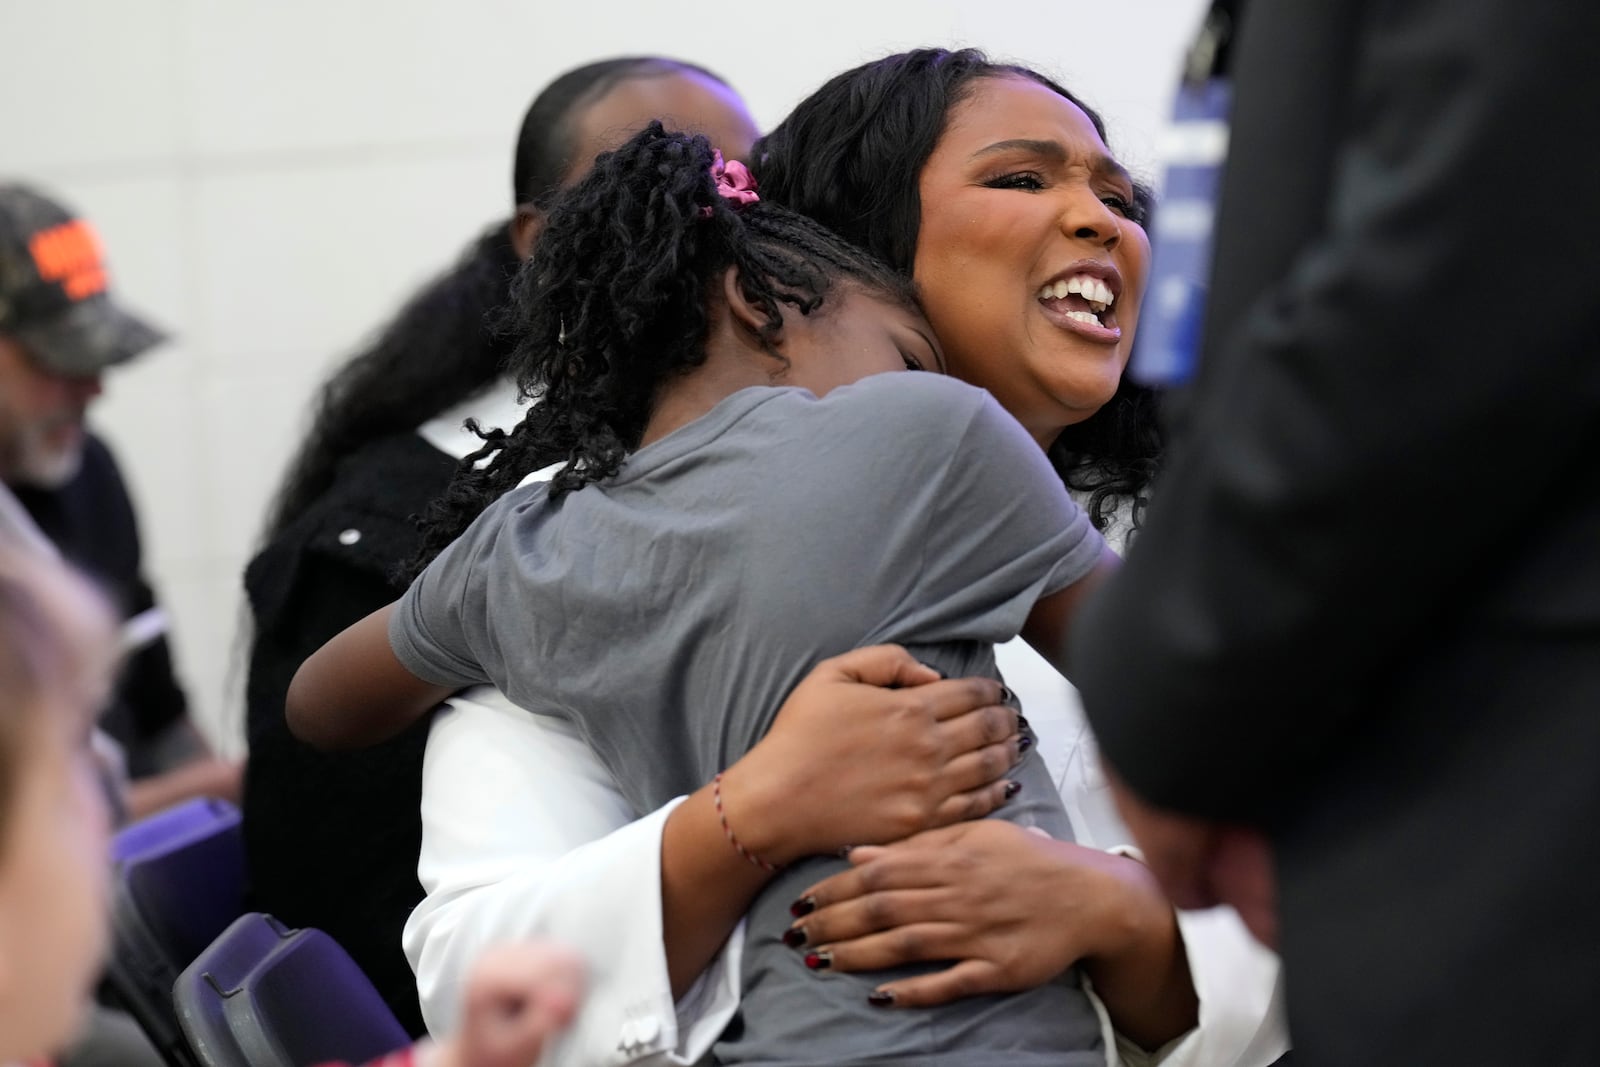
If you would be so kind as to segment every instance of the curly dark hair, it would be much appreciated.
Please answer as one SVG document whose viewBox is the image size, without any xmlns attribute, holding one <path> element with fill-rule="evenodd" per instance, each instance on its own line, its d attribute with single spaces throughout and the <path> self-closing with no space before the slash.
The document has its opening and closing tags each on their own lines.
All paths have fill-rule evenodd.
<svg viewBox="0 0 1600 1067">
<path fill-rule="evenodd" d="M 314 403 L 311 429 L 292 462 L 269 511 L 262 540 L 269 543 L 332 484 L 339 461 L 369 442 L 414 429 L 439 413 L 485 389 L 503 371 L 513 343 L 492 330 L 492 317 L 505 305 L 518 260 L 510 241 L 510 219 L 494 224 L 469 246 L 456 265 L 418 291 L 364 349 L 349 359 L 324 383 Z M 531 103 L 521 122 L 512 169 L 513 201 L 520 207 L 540 208 L 554 196 L 576 153 L 576 122 L 584 110 L 621 82 L 687 71 L 727 84 L 721 77 L 699 65 L 659 56 L 629 56 L 598 61 L 570 70 L 550 82 Z"/>
<path fill-rule="evenodd" d="M 785 303 L 805 315 L 817 312 L 836 283 L 844 280 L 906 307 L 918 306 L 910 279 L 801 215 L 762 201 L 736 208 L 718 192 L 711 170 L 714 154 L 705 137 L 667 132 L 655 121 L 619 149 L 599 156 L 592 171 L 555 200 L 532 256 L 516 277 L 506 325 L 520 337 L 512 362 L 523 394 L 541 399 L 511 432 L 488 431 L 483 448 L 462 461 L 445 496 L 436 501 L 425 521 L 424 545 L 411 570 L 418 572 L 492 502 L 534 470 L 564 461 L 549 490 L 552 500 L 614 475 L 643 435 L 660 386 L 704 363 L 713 294 L 727 269 L 734 269 L 743 295 L 765 315 L 761 338 L 777 360 L 771 341 L 782 326 Z"/>
<path fill-rule="evenodd" d="M 942 135 L 953 109 L 969 97 L 980 79 L 1013 76 L 1035 80 L 1080 108 L 1105 140 L 1104 122 L 1094 110 L 1053 80 L 1027 67 L 993 62 L 978 50 L 918 49 L 870 62 L 835 76 L 794 108 L 790 115 L 755 146 L 752 163 L 764 196 L 814 219 L 908 275 L 912 270 L 921 222 L 920 175 Z M 1124 374 L 1113 397 L 1091 417 L 1065 429 L 1049 450 L 1050 459 L 1068 488 L 1089 493 L 1089 512 L 1096 527 L 1104 529 L 1122 500 L 1131 500 L 1136 525 L 1164 444 L 1153 393 Z M 1141 184 L 1135 188 L 1134 221 L 1143 222 L 1153 206 L 1152 190 Z"/>
</svg>

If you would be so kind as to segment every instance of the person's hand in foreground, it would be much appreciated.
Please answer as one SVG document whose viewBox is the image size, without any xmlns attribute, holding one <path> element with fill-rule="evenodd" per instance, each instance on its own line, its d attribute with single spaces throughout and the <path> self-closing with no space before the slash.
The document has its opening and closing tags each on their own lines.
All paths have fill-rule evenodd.
<svg viewBox="0 0 1600 1067">
<path fill-rule="evenodd" d="M 459 1032 L 419 1055 L 418 1062 L 426 1067 L 530 1067 L 538 1060 L 547 1042 L 570 1024 L 578 1009 L 583 991 L 583 966 L 576 952 L 544 941 L 499 946 L 486 952 L 472 968 L 465 992 Z"/>
<path fill-rule="evenodd" d="M 1137 795 L 1108 767 L 1106 772 L 1119 813 L 1133 835 L 1149 867 L 1174 903 L 1181 908 L 1203 908 L 1221 904 L 1233 905 L 1252 934 L 1268 948 L 1277 949 L 1276 883 L 1270 846 L 1264 835 L 1255 829 L 1208 821 L 1152 806 Z"/>
</svg>

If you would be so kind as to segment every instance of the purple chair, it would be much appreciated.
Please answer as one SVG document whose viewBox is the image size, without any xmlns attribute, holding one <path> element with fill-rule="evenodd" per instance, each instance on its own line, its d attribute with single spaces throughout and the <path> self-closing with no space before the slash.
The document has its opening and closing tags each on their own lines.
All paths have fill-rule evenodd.
<svg viewBox="0 0 1600 1067">
<path fill-rule="evenodd" d="M 208 834 L 216 827 L 238 823 L 240 816 L 236 809 L 225 801 L 208 798 L 199 798 L 171 807 L 118 830 L 111 843 L 113 861 L 119 863 L 156 848 L 166 846 L 174 842 Z"/>
<path fill-rule="evenodd" d="M 112 948 L 106 981 L 116 999 L 128 1009 L 171 1067 L 192 1067 L 195 1062 L 177 1024 L 171 997 L 172 985 L 178 974 L 244 909 L 245 863 L 239 811 L 219 800 L 194 800 L 120 830 L 113 841 Z"/>
<path fill-rule="evenodd" d="M 332 938 L 318 929 L 291 930 L 266 914 L 252 913 L 239 917 L 181 973 L 172 991 L 180 1026 L 201 1067 L 305 1067 L 334 1061 L 360 1064 L 410 1044 L 410 1038 L 361 969 Z"/>
</svg>

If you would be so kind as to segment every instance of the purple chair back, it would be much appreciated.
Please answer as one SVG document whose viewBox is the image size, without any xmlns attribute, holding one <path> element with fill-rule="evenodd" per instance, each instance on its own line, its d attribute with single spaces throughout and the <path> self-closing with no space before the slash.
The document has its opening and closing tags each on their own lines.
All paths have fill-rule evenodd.
<svg viewBox="0 0 1600 1067">
<path fill-rule="evenodd" d="M 360 968 L 332 938 L 316 929 L 290 930 L 268 916 L 254 912 L 240 917 L 184 970 L 173 990 L 179 1021 L 202 1067 L 304 1067 L 327 1062 L 365 1063 L 409 1044 L 410 1038 Z"/>
<path fill-rule="evenodd" d="M 173 1067 L 189 1067 L 194 1061 L 178 1029 L 170 992 L 178 973 L 243 910 L 246 874 L 239 811 L 217 800 L 197 800 L 159 814 L 121 831 L 114 840 L 113 937 L 107 983 Z"/>
<path fill-rule="evenodd" d="M 112 839 L 112 858 L 117 864 L 156 848 L 167 847 L 175 842 L 206 834 L 219 825 L 237 824 L 240 815 L 233 806 L 224 801 L 210 798 L 197 798 L 164 810 L 119 830 Z"/>
<path fill-rule="evenodd" d="M 236 996 L 250 970 L 271 954 L 279 942 L 295 934 L 269 915 L 250 913 L 240 916 L 177 977 L 172 993 L 178 1025 L 200 1067 L 249 1067 L 249 1061 L 232 1032 L 226 1010 L 229 997 Z"/>
</svg>

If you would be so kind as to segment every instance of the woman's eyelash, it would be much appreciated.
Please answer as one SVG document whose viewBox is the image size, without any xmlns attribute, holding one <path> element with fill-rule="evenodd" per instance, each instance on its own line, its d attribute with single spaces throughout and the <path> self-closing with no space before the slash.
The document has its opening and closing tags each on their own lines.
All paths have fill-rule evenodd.
<svg viewBox="0 0 1600 1067">
<path fill-rule="evenodd" d="M 1136 208 L 1132 200 L 1119 194 L 1109 194 L 1101 198 L 1103 203 L 1127 217 L 1132 218 L 1136 212 Z"/>
<path fill-rule="evenodd" d="M 914 357 L 906 353 L 902 352 L 902 358 L 905 365 L 905 369 L 911 371 L 924 371 L 925 369 L 921 363 Z"/>
<path fill-rule="evenodd" d="M 1142 198 L 1137 191 L 1131 196 L 1116 192 L 1106 194 L 1101 197 L 1102 202 L 1131 221 L 1142 226 L 1148 222 L 1147 198 Z M 996 176 L 983 181 L 984 186 L 1000 189 L 1017 189 L 1027 191 L 1042 191 L 1050 185 L 1042 174 L 1032 171 L 1017 171 Z"/>
<path fill-rule="evenodd" d="M 1130 197 L 1115 196 L 1120 203 L 1116 209 L 1131 221 L 1141 226 L 1145 226 L 1149 220 L 1150 197 L 1137 192 Z"/>
<path fill-rule="evenodd" d="M 987 180 L 984 184 L 993 188 L 1037 190 L 1044 188 L 1046 184 L 1042 176 L 1034 172 L 1025 171 L 1005 174 Z"/>
</svg>

